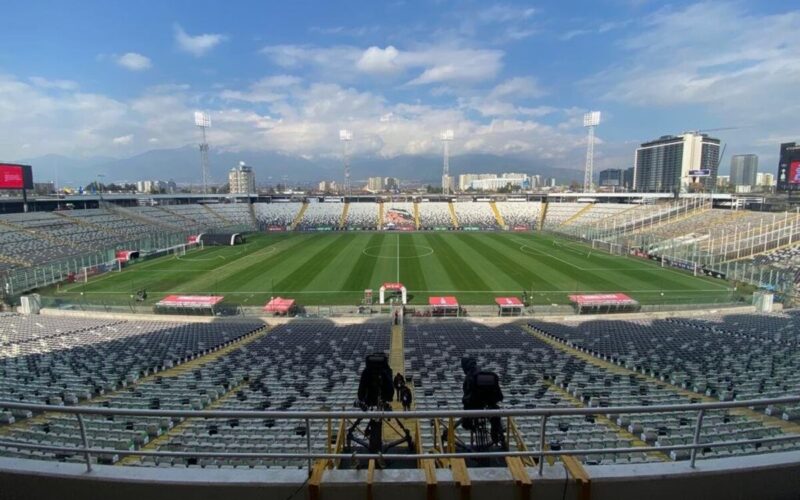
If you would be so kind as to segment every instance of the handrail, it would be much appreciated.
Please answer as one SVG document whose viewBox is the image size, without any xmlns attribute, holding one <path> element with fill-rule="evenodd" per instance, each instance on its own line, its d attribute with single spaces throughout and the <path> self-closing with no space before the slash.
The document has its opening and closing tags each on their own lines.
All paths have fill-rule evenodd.
<svg viewBox="0 0 800 500">
<path fill-rule="evenodd" d="M 494 417 L 564 416 L 585 415 L 638 413 L 637 414 L 709 410 L 755 407 L 789 403 L 800 403 L 800 395 L 775 398 L 697 403 L 644 406 L 592 407 L 513 408 L 493 410 L 416 410 L 397 412 L 389 411 L 334 410 L 312 411 L 231 410 L 185 410 L 139 409 L 84 406 L 65 406 L 25 403 L 13 401 L 0 400 L 0 408 L 28 410 L 32 411 L 90 415 L 146 416 L 151 417 L 282 419 L 293 420 L 318 420 L 332 418 L 355 418 L 386 419 L 402 414 L 403 418 Z"/>
<path fill-rule="evenodd" d="M 23 441 L 0 439 L 0 448 L 29 449 L 80 454 L 84 456 L 87 472 L 92 472 L 91 455 L 188 457 L 195 458 L 254 458 L 307 460 L 310 476 L 312 460 L 375 459 L 410 460 L 456 458 L 482 458 L 529 457 L 538 459 L 538 474 L 542 476 L 545 457 L 556 456 L 657 452 L 690 450 L 690 467 L 694 468 L 698 449 L 786 442 L 800 440 L 800 434 L 789 434 L 764 438 L 714 442 L 700 442 L 701 430 L 706 411 L 711 410 L 764 406 L 775 404 L 800 402 L 800 395 L 787 397 L 723 402 L 643 406 L 576 408 L 552 408 L 484 410 L 417 410 L 405 412 L 344 410 L 340 411 L 282 411 L 170 410 L 133 409 L 81 406 L 60 406 L 24 403 L 0 400 L 0 408 L 74 414 L 79 424 L 82 446 L 69 447 L 27 443 Z M 454 417 L 494 417 L 535 416 L 542 416 L 538 439 L 539 449 L 516 451 L 478 452 L 456 452 L 452 450 L 433 453 L 404 453 L 394 454 L 372 453 L 325 453 L 311 451 L 311 420 L 360 418 L 381 419 L 391 418 L 399 413 L 405 418 L 433 418 L 435 423 L 439 418 L 447 417 L 452 421 Z M 235 418 L 304 420 L 306 435 L 306 453 L 259 453 L 122 450 L 95 448 L 90 446 L 83 419 L 83 415 L 104 415 L 199 418 Z M 547 420 L 553 416 L 608 414 L 636 414 L 678 412 L 697 411 L 692 443 L 663 446 L 551 450 L 545 449 Z"/>
</svg>

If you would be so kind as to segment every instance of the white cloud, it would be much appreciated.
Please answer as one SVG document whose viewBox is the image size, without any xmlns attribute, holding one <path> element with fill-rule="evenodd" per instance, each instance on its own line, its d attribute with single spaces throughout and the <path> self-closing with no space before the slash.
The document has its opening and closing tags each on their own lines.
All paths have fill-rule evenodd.
<svg viewBox="0 0 800 500">
<path fill-rule="evenodd" d="M 41 77 L 35 76 L 28 79 L 36 86 L 41 88 L 63 90 L 75 90 L 78 88 L 78 84 L 76 82 L 69 80 L 51 80 Z"/>
<path fill-rule="evenodd" d="M 317 69 L 325 78 L 340 81 L 352 81 L 356 73 L 380 76 L 403 75 L 416 69 L 417 75 L 407 83 L 414 85 L 439 84 L 443 83 L 458 84 L 468 84 L 493 79 L 502 68 L 503 51 L 497 50 L 460 47 L 456 45 L 440 44 L 405 50 L 390 45 L 384 48 L 373 46 L 366 49 L 350 46 L 339 46 L 325 47 L 290 45 L 278 45 L 265 47 L 260 51 L 267 56 L 277 65 L 287 68 L 296 68 L 307 66 Z"/>
<path fill-rule="evenodd" d="M 119 146 L 128 145 L 133 141 L 134 136 L 131 134 L 127 134 L 127 135 L 115 137 L 112 139 L 112 143 L 115 145 Z"/>
<path fill-rule="evenodd" d="M 148 69 L 152 66 L 151 61 L 149 58 L 138 53 L 132 52 L 128 52 L 116 58 L 116 63 L 122 67 L 132 71 L 140 71 Z"/>
<path fill-rule="evenodd" d="M 174 24 L 174 38 L 177 45 L 180 50 L 188 53 L 196 57 L 201 57 L 221 43 L 227 40 L 227 36 L 220 34 L 202 34 L 193 36 L 186 33 L 184 29 L 179 24 Z"/>
<path fill-rule="evenodd" d="M 286 90 L 301 83 L 302 79 L 298 77 L 289 75 L 276 75 L 263 78 L 253 84 L 245 91 L 228 89 L 224 89 L 220 95 L 223 99 L 244 101 L 254 103 L 267 103 L 277 101 L 286 97 Z"/>
<path fill-rule="evenodd" d="M 680 8 L 666 7 L 643 19 L 643 29 L 621 42 L 621 47 L 629 53 L 625 63 L 588 79 L 586 84 L 603 89 L 603 98 L 652 110 L 656 108 L 673 109 L 680 106 L 693 110 L 683 128 L 703 127 L 707 122 L 722 127 L 745 127 L 740 130 L 725 132 L 724 138 L 736 148 L 736 152 L 754 152 L 762 155 L 763 164 L 768 164 L 777 153 L 777 142 L 765 147 L 765 138 L 797 135 L 797 117 L 800 112 L 796 89 L 800 88 L 800 40 L 796 28 L 800 23 L 800 11 L 796 10 L 770 14 L 751 12 L 749 3 L 720 1 L 707 1 Z M 699 118 L 706 120 L 701 124 L 688 122 Z"/>
<path fill-rule="evenodd" d="M 551 158 L 554 162 L 565 161 L 571 148 L 581 148 L 583 133 L 540 123 L 537 117 L 551 111 L 542 108 L 519 106 L 515 100 L 520 95 L 531 95 L 536 83 L 529 80 L 504 82 L 496 86 L 496 95 L 505 96 L 502 102 L 516 107 L 513 113 L 494 116 L 488 120 L 476 119 L 470 107 L 441 107 L 415 101 L 390 103 L 382 94 L 362 91 L 333 83 L 307 83 L 290 75 L 270 75 L 251 85 L 225 89 L 250 99 L 219 100 L 215 94 L 205 94 L 183 85 L 154 86 L 134 98 L 117 100 L 102 95 L 68 91 L 50 94 L 48 90 L 10 76 L 0 76 L 0 109 L 9 110 L 0 115 L 0 151 L 8 158 L 34 157 L 48 152 L 77 156 L 135 154 L 153 147 L 174 148 L 196 143 L 198 139 L 192 112 L 199 107 L 209 110 L 214 126 L 209 131 L 209 141 L 213 148 L 229 150 L 269 150 L 307 157 L 337 157 L 340 153 L 338 130 L 344 126 L 353 129 L 356 137 L 352 145 L 355 154 L 391 157 L 403 154 L 439 154 L 441 145 L 437 138 L 442 129 L 454 127 L 457 139 L 453 145 L 454 153 L 520 153 L 535 158 Z M 275 91 L 276 97 L 267 101 L 258 97 L 258 92 Z"/>
<path fill-rule="evenodd" d="M 384 49 L 374 46 L 370 47 L 364 51 L 356 63 L 356 67 L 361 71 L 365 73 L 376 74 L 393 74 L 402 70 L 397 61 L 399 52 L 396 48 L 390 45 Z"/>
</svg>

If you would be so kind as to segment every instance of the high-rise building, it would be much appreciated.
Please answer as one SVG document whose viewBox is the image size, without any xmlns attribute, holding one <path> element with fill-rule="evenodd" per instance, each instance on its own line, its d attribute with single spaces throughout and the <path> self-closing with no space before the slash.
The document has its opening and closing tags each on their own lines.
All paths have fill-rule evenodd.
<svg viewBox="0 0 800 500">
<path fill-rule="evenodd" d="M 385 190 L 390 191 L 397 191 L 399 188 L 399 182 L 397 178 L 390 177 L 386 177 L 384 180 L 384 184 L 383 185 Z"/>
<path fill-rule="evenodd" d="M 719 161 L 720 141 L 705 134 L 688 132 L 678 136 L 663 136 L 656 140 L 644 143 L 636 150 L 635 159 L 634 183 L 636 192 L 686 192 L 695 181 L 709 191 L 715 186 Z M 689 175 L 694 172 L 699 175 Z"/>
<path fill-rule="evenodd" d="M 618 187 L 622 186 L 623 182 L 623 171 L 620 169 L 607 169 L 599 172 L 599 186 L 604 187 Z"/>
<path fill-rule="evenodd" d="M 773 174 L 769 173 L 758 173 L 756 177 L 756 185 L 763 188 L 771 188 L 775 186 L 775 178 Z"/>
<path fill-rule="evenodd" d="M 318 185 L 318 190 L 324 193 L 331 193 L 336 192 L 337 188 L 337 183 L 334 181 L 321 181 Z"/>
<path fill-rule="evenodd" d="M 756 186 L 756 180 L 758 169 L 758 156 L 754 154 L 745 154 L 743 155 L 735 155 L 731 158 L 730 171 L 730 184 L 734 186 Z"/>
<path fill-rule="evenodd" d="M 800 191 L 800 146 L 795 142 L 790 143 L 782 143 L 780 149 L 780 155 L 777 179 L 777 189 L 780 191 Z"/>
<path fill-rule="evenodd" d="M 256 192 L 255 175 L 252 167 L 248 166 L 243 162 L 239 162 L 238 166 L 232 168 L 229 172 L 228 181 L 229 179 L 229 192 L 232 194 L 248 194 Z"/>
<path fill-rule="evenodd" d="M 632 190 L 634 187 L 634 167 L 630 167 L 624 171 L 623 176 L 623 186 L 625 189 Z"/>
<path fill-rule="evenodd" d="M 367 187 L 368 191 L 373 192 L 382 192 L 384 189 L 384 177 L 368 177 Z"/>
</svg>

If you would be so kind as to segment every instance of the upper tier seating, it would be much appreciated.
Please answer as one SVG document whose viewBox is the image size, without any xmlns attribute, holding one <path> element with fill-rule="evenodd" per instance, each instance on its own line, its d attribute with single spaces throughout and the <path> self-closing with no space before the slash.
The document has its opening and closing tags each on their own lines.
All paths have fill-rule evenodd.
<svg viewBox="0 0 800 500">
<path fill-rule="evenodd" d="M 278 226 L 285 227 L 291 224 L 302 208 L 302 203 L 296 202 L 290 202 L 284 203 L 281 202 L 277 203 L 255 203 L 254 205 L 257 221 L 259 224 L 267 226 Z"/>
<path fill-rule="evenodd" d="M 359 229 L 375 229 L 377 226 L 378 210 L 378 203 L 368 202 L 361 203 L 351 202 L 349 205 L 348 209 L 346 225 L 348 228 Z"/>
<path fill-rule="evenodd" d="M 485 229 L 497 228 L 498 224 L 491 207 L 488 202 L 460 202 L 453 204 L 459 223 L 460 227 L 477 227 Z"/>
<path fill-rule="evenodd" d="M 497 202 L 496 206 L 503 217 L 506 224 L 509 228 L 519 227 L 534 228 L 538 223 L 541 206 L 541 202 Z"/>
</svg>

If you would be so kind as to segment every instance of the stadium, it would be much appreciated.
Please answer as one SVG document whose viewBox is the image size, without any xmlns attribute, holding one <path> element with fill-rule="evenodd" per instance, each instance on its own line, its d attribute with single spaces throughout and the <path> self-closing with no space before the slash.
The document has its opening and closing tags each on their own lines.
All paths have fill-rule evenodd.
<svg viewBox="0 0 800 500">
<path fill-rule="evenodd" d="M 564 194 L 547 196 L 379 196 L 323 197 L 200 195 L 124 196 L 82 196 L 79 209 L 58 210 L 58 201 L 40 200 L 36 211 L 0 215 L 0 281 L 5 312 L 0 315 L 0 490 L 15 498 L 61 495 L 171 498 L 183 496 L 306 498 L 406 497 L 413 498 L 673 498 L 677 495 L 714 498 L 795 498 L 800 488 L 800 404 L 798 370 L 800 216 L 795 212 L 756 212 L 740 207 L 730 195 L 592 194 Z M 405 384 L 386 388 L 397 373 Z"/>
</svg>

